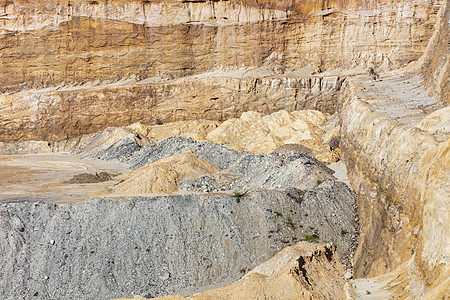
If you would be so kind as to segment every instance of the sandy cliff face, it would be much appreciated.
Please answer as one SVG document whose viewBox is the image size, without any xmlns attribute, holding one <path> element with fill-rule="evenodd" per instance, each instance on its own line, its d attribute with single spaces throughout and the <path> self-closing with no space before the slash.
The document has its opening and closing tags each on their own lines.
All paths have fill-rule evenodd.
<svg viewBox="0 0 450 300">
<path fill-rule="evenodd" d="M 430 92 L 434 94 L 444 105 L 450 105 L 450 49 L 450 33 L 449 29 L 450 17 L 450 11 L 448 1 L 444 1 L 443 5 L 437 16 L 436 27 L 424 54 L 419 61 L 421 73 L 424 75 L 425 80 L 425 84 L 428 88 Z"/>
<path fill-rule="evenodd" d="M 0 96 L 0 135 L 2 140 L 24 140 L 35 139 L 58 140 L 100 130 L 108 124 L 112 126 L 123 126 L 138 122 L 145 124 L 165 123 L 182 120 L 199 119 L 225 120 L 234 117 L 238 117 L 243 111 L 256 110 L 266 114 L 282 109 L 295 110 L 307 108 L 317 108 L 325 112 L 332 113 L 335 109 L 337 98 L 343 79 L 336 76 L 311 78 L 285 77 L 254 78 L 250 77 L 224 77 L 220 74 L 211 74 L 204 77 L 189 77 L 165 83 L 158 83 L 147 85 L 138 84 L 108 85 L 103 86 L 70 88 L 48 91 L 25 91 L 18 93 Z"/>
<path fill-rule="evenodd" d="M 440 10 L 435 32 L 424 55 L 418 63 L 418 75 L 387 76 L 376 82 L 362 78 L 350 80 L 346 83 L 341 112 L 341 133 L 344 157 L 352 183 L 358 194 L 361 225 L 361 234 L 359 248 L 355 257 L 355 276 L 368 277 L 382 274 L 389 287 L 400 297 L 439 299 L 444 298 L 448 290 L 450 252 L 448 247 L 449 235 L 449 183 L 450 151 L 448 117 L 448 107 L 444 107 L 447 101 L 449 55 L 448 38 L 449 6 L 446 0 Z M 426 89 L 435 97 L 426 96 Z"/>
<path fill-rule="evenodd" d="M 419 106 L 407 107 L 412 102 L 407 100 L 410 96 L 389 99 L 387 104 L 383 94 L 375 98 L 367 96 L 367 87 L 379 85 L 361 79 L 351 81 L 346 88 L 345 99 L 341 113 L 341 134 L 344 157 L 352 184 L 358 194 L 358 204 L 361 223 L 361 234 L 358 249 L 355 256 L 354 272 L 356 277 L 370 277 L 387 273 L 386 277 L 392 281 L 387 285 L 401 297 L 440 299 L 447 293 L 449 269 L 448 263 L 449 255 L 448 243 L 450 230 L 448 220 L 449 202 L 449 185 L 450 149 L 448 125 L 443 119 L 448 109 L 437 110 L 429 120 L 420 111 Z M 393 87 L 401 90 L 412 86 L 402 86 L 415 79 L 408 77 L 393 82 Z M 426 103 L 423 99 L 417 98 L 411 101 L 421 101 L 422 109 L 434 107 L 434 102 Z M 421 88 L 419 84 L 414 89 L 414 93 Z M 423 124 L 435 125 L 439 130 Z M 396 110 L 397 105 L 401 106 L 401 110 Z M 394 80 L 385 77 L 384 81 Z"/>
<path fill-rule="evenodd" d="M 358 96 L 350 85 L 349 100 L 345 102 L 343 112 L 343 144 L 346 162 L 350 169 L 350 175 L 354 175 L 354 186 L 361 191 L 363 218 L 371 244 L 360 254 L 376 266 L 366 269 L 367 262 L 357 267 L 361 276 L 392 269 L 405 259 L 416 254 L 420 236 L 425 240 L 434 241 L 435 245 L 427 250 L 442 254 L 440 259 L 434 257 L 434 264 L 443 257 L 445 243 L 441 243 L 446 237 L 439 234 L 447 231 L 436 228 L 437 232 L 423 232 L 423 218 L 434 218 L 423 211 L 426 205 L 435 205 L 442 204 L 442 210 L 436 214 L 445 213 L 447 205 L 443 202 L 449 195 L 441 188 L 447 185 L 448 178 L 442 173 L 448 166 L 448 139 L 438 140 L 429 133 L 409 124 L 399 124 L 388 117 L 371 111 L 371 106 Z M 367 250 L 377 248 L 375 241 L 393 243 L 387 255 L 370 254 Z M 373 202 L 364 199 L 375 197 Z"/>
<path fill-rule="evenodd" d="M 237 80 L 224 73 L 221 80 L 189 80 L 180 84 L 166 81 L 214 70 L 256 67 L 268 62 L 283 66 L 272 70 L 278 75 L 306 66 L 313 66 L 308 74 L 325 70 L 371 66 L 381 69 L 397 68 L 419 58 L 431 36 L 439 3 L 427 1 L 410 3 L 402 1 L 371 2 L 261 1 L 118 1 L 48 1 L 44 3 L 24 1 L 1 1 L 0 6 L 0 79 L 2 92 L 24 92 L 0 98 L 2 140 L 49 138 L 58 138 L 96 131 L 110 125 L 127 125 L 135 121 L 155 123 L 157 119 L 169 121 L 202 117 L 213 119 L 235 117 L 244 111 L 255 109 L 247 104 L 232 105 L 231 112 L 227 110 L 230 102 L 248 103 L 257 98 L 267 98 L 269 103 L 278 103 L 273 107 L 262 107 L 260 112 L 269 113 L 279 109 L 310 108 L 329 110 L 330 106 L 322 105 L 327 94 L 277 85 L 274 79 L 267 89 L 260 80 Z M 42 90 L 42 88 L 78 85 L 71 92 Z M 127 117 L 119 117 L 131 107 L 142 107 L 144 111 L 127 113 Z M 291 100 L 278 104 L 280 92 Z M 262 70 L 252 77 L 260 78 L 268 76 Z M 102 88 L 102 94 L 96 89 L 107 83 L 116 83 Z M 225 109 L 224 117 L 213 113 Z M 16 131 L 24 132 L 23 136 L 17 136 Z M 190 85 L 190 92 L 186 93 L 185 87 Z"/>
</svg>

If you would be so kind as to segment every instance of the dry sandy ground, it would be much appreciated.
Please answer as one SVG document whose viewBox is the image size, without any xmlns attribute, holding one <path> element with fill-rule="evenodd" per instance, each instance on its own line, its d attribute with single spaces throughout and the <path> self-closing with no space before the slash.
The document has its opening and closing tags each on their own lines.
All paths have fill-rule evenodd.
<svg viewBox="0 0 450 300">
<path fill-rule="evenodd" d="M 93 174 L 102 172 L 115 173 L 121 173 L 129 170 L 127 165 L 108 161 L 81 159 L 75 156 L 59 153 L 53 153 L 51 154 L 16 155 L 0 156 L 0 201 L 33 201 L 38 200 L 46 202 L 59 203 L 63 202 L 68 203 L 80 202 L 90 197 L 103 195 L 109 193 L 109 187 L 118 182 L 116 181 L 110 181 L 99 183 L 77 184 L 70 184 L 64 183 L 75 175 L 82 173 L 88 173 Z"/>
</svg>

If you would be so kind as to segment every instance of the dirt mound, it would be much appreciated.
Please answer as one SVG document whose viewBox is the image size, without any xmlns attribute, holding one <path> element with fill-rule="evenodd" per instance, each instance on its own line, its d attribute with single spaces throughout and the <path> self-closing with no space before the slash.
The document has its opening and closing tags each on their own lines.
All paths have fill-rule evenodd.
<svg viewBox="0 0 450 300">
<path fill-rule="evenodd" d="M 102 172 L 98 173 L 92 174 L 87 173 L 83 173 L 75 175 L 72 179 L 68 180 L 63 183 L 74 184 L 95 183 L 103 182 L 112 180 L 117 174 L 110 173 L 106 172 Z"/>
<path fill-rule="evenodd" d="M 322 183 L 316 190 L 306 194 L 301 202 L 280 191 L 251 191 L 238 202 L 232 195 L 181 195 L 100 199 L 74 204 L 49 204 L 27 201 L 0 203 L 0 240 L 4 241 L 0 250 L 0 272 L 7 276 L 0 276 L 0 295 L 5 299 L 107 299 L 138 295 L 153 297 L 174 294 L 186 296 L 235 282 L 248 270 L 266 261 L 284 248 L 314 234 L 317 229 L 320 242 L 334 242 L 338 248 L 344 249 L 336 239 L 348 238 L 356 231 L 351 216 L 346 211 L 354 201 L 344 185 L 336 185 L 327 190 Z M 321 223 L 335 230 L 328 235 L 319 227 Z M 314 271 L 305 266 L 309 280 L 315 280 Z M 341 236 L 341 228 L 348 232 L 345 237 Z M 336 213 L 344 219 L 336 218 L 331 215 Z M 335 219 L 340 224 L 326 223 Z M 330 204 L 341 205 L 334 208 Z"/>
<path fill-rule="evenodd" d="M 152 193 L 165 194 L 174 192 L 178 190 L 180 181 L 184 179 L 194 180 L 204 175 L 214 176 L 220 172 L 220 169 L 207 161 L 199 158 L 195 152 L 189 150 L 180 154 L 163 159 L 155 162 L 133 171 L 124 174 L 119 178 L 126 179 L 115 187 L 116 191 L 121 193 L 144 194 Z"/>
<path fill-rule="evenodd" d="M 286 144 L 279 147 L 272 152 L 277 153 L 286 153 L 290 152 L 299 153 L 305 153 L 311 155 L 313 151 L 309 148 L 299 144 Z"/>
<path fill-rule="evenodd" d="M 119 140 L 98 155 L 105 160 L 119 159 L 136 170 L 121 175 L 123 182 L 117 185 L 117 198 L 107 198 L 67 204 L 45 204 L 27 201 L 0 203 L 0 240 L 4 240 L 6 246 L 0 249 L 0 273 L 15 275 L 0 277 L 0 293 L 7 299 L 25 298 L 50 299 L 94 299 L 123 297 L 137 293 L 148 297 L 172 294 L 189 295 L 235 282 L 248 270 L 268 259 L 287 246 L 312 237 L 314 241 L 333 242 L 337 247 L 336 252 L 344 264 L 349 264 L 349 257 L 355 247 L 357 224 L 355 217 L 355 196 L 346 184 L 334 180 L 331 170 L 316 159 L 304 153 L 274 153 L 263 155 L 234 151 L 213 143 L 175 136 L 141 148 L 127 138 Z M 245 279 L 264 293 L 280 291 L 264 284 L 263 271 L 258 271 L 254 280 Z M 277 283 L 293 279 L 278 272 L 281 277 L 267 277 Z M 78 173 L 90 171 L 89 165 L 80 165 Z M 148 193 L 165 193 L 165 196 L 139 197 Z M 87 177 L 91 181 L 93 174 L 76 177 L 78 182 Z M 309 281 L 313 281 L 313 269 L 307 269 Z M 190 192 L 168 195 L 181 188 Z M 61 168 L 59 159 L 49 166 Z M 93 184 L 84 186 L 83 190 L 91 188 Z M 50 159 L 45 159 L 44 164 L 49 165 Z M 77 191 L 69 186 L 71 194 Z"/>
<path fill-rule="evenodd" d="M 336 258 L 334 254 L 335 247 L 331 245 L 318 245 L 302 242 L 285 248 L 272 258 L 253 269 L 241 279 L 235 283 L 220 288 L 207 291 L 187 298 L 178 296 L 169 296 L 154 298 L 161 300 L 181 300 L 185 299 L 198 300 L 208 299 L 212 300 L 229 299 L 335 299 L 341 298 L 345 282 L 341 275 L 345 272 L 343 266 Z M 329 284 L 332 277 L 333 284 Z M 134 297 L 137 299 L 146 299 L 144 298 Z M 245 273 L 245 269 L 241 270 Z"/>
<path fill-rule="evenodd" d="M 161 140 L 173 136 L 188 137 L 198 141 L 207 141 L 226 146 L 227 148 L 238 151 L 247 151 L 257 154 L 267 154 L 286 144 L 299 144 L 312 150 L 304 152 L 313 155 L 321 161 L 332 162 L 339 160 L 339 149 L 329 147 L 329 141 L 339 133 L 338 127 L 337 116 L 328 117 L 318 110 L 306 110 L 289 112 L 282 110 L 268 115 L 253 111 L 243 112 L 240 118 L 230 119 L 222 123 L 215 121 L 203 120 L 183 121 L 159 125 L 144 125 L 139 123 L 131 124 L 128 128 L 150 138 Z"/>
<path fill-rule="evenodd" d="M 155 138 L 159 140 L 164 139 L 171 136 L 180 136 L 189 137 L 200 141 L 205 139 L 208 133 L 218 127 L 220 123 L 219 121 L 203 120 L 192 120 L 188 121 L 182 121 L 158 125 L 144 125 L 140 123 L 135 123 L 127 127 L 137 132 L 150 138 Z"/>
<path fill-rule="evenodd" d="M 336 162 L 339 158 L 339 154 L 332 151 L 326 141 L 323 141 L 323 137 L 328 136 L 329 140 L 336 133 L 333 127 L 326 131 L 318 127 L 326 122 L 327 118 L 323 113 L 315 110 L 311 110 L 295 111 L 291 113 L 282 110 L 277 112 L 267 115 L 252 111 L 243 113 L 240 118 L 227 120 L 207 135 L 206 140 L 223 145 L 231 149 L 239 151 L 249 151 L 256 154 L 266 154 L 275 150 L 285 144 L 299 144 L 312 149 L 312 154 L 322 161 L 329 162 Z M 331 134 L 327 134 L 329 130 Z"/>
<path fill-rule="evenodd" d="M 125 180 L 114 187 L 117 195 L 132 196 L 150 194 L 170 194 L 182 190 L 189 193 L 195 193 L 226 194 L 234 197 L 237 202 L 245 201 L 248 195 L 258 190 L 267 192 L 282 191 L 301 204 L 301 211 L 305 213 L 304 220 L 296 224 L 305 228 L 315 228 L 311 234 L 316 234 L 337 245 L 339 255 L 345 258 L 353 240 L 347 233 L 354 230 L 345 229 L 353 226 L 345 221 L 349 215 L 354 215 L 354 207 L 347 202 L 355 197 L 346 184 L 337 181 L 333 175 L 334 171 L 330 169 L 324 164 L 304 153 L 273 153 L 265 155 L 257 155 L 252 153 L 232 151 L 222 146 L 212 143 L 195 141 L 191 139 L 179 137 L 172 137 L 145 147 L 129 159 L 145 166 L 120 176 Z M 337 226 L 346 223 L 344 227 Z M 321 199 L 327 199 L 324 203 Z"/>
<path fill-rule="evenodd" d="M 203 174 L 222 182 L 213 182 L 207 178 L 201 182 L 192 182 L 182 187 L 192 191 L 211 191 L 236 190 L 243 191 L 255 188 L 274 189 L 287 189 L 293 187 L 305 190 L 313 188 L 326 179 L 334 180 L 333 171 L 316 159 L 304 153 L 274 153 L 263 155 L 259 155 L 247 152 L 232 151 L 223 146 L 208 142 L 199 142 L 188 138 L 178 137 L 171 137 L 143 148 L 123 161 L 130 164 L 134 164 L 133 168 L 140 168 L 146 165 L 178 155 L 186 151 L 193 151 L 200 158 L 221 169 L 221 174 Z M 225 180 L 216 177 L 222 174 L 232 174 Z M 199 190 L 194 186 L 198 184 L 205 187 Z"/>
<path fill-rule="evenodd" d="M 82 136 L 76 139 L 75 144 L 71 150 L 71 154 L 76 154 L 85 157 L 90 157 L 95 158 L 104 155 L 104 153 L 108 148 L 113 147 L 119 143 L 121 143 L 125 140 L 132 142 L 139 148 L 146 145 L 153 143 L 153 140 L 141 135 L 141 134 L 128 128 L 122 127 L 117 128 L 111 127 L 99 132 L 95 134 L 90 134 Z M 70 139 L 66 142 L 70 143 Z"/>
</svg>

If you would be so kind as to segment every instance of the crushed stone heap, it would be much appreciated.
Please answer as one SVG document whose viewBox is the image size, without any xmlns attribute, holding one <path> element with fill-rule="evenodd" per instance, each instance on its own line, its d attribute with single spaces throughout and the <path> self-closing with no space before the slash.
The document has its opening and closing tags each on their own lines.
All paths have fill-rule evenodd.
<svg viewBox="0 0 450 300">
<path fill-rule="evenodd" d="M 285 247 L 302 241 L 333 243 L 334 264 L 339 271 L 351 265 L 351 256 L 356 247 L 358 228 L 354 194 L 345 183 L 337 181 L 325 165 L 307 154 L 290 152 L 261 155 L 234 151 L 216 144 L 175 136 L 145 145 L 139 145 L 137 136 L 126 132 L 110 130 L 111 139 L 103 132 L 72 148 L 75 156 L 90 160 L 116 161 L 133 169 L 114 178 L 119 183 L 111 187 L 115 191 L 103 199 L 92 199 L 79 203 L 45 203 L 27 200 L 0 203 L 0 264 L 0 273 L 15 275 L 0 277 L 0 293 L 8 299 L 19 298 L 49 299 L 60 298 L 96 299 L 124 297 L 136 294 L 148 297 L 172 294 L 188 295 L 234 282 L 249 270 L 270 258 Z M 109 141 L 106 148 L 102 141 Z M 335 276 L 343 276 L 337 270 Z"/>
</svg>

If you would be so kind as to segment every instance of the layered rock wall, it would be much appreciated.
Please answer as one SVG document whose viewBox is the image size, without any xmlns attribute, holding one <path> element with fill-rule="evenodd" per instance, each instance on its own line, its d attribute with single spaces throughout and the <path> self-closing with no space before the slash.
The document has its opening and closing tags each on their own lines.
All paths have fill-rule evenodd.
<svg viewBox="0 0 450 300">
<path fill-rule="evenodd" d="M 444 1 L 440 9 L 435 31 L 424 54 L 416 64 L 415 71 L 422 76 L 403 74 L 403 80 L 388 78 L 383 80 L 392 80 L 392 87 L 403 92 L 390 93 L 387 99 L 385 95 L 371 93 L 371 87 L 376 86 L 374 82 L 354 79 L 346 81 L 343 88 L 343 101 L 340 107 L 341 130 L 343 157 L 348 169 L 351 182 L 358 194 L 358 204 L 361 223 L 360 243 L 355 258 L 355 277 L 367 277 L 389 273 L 384 278 L 393 278 L 391 284 L 397 296 L 433 299 L 444 297 L 447 291 L 450 270 L 448 263 L 450 255 L 448 244 L 450 237 L 448 196 L 450 184 L 448 174 L 450 163 L 450 146 L 448 120 L 448 99 L 448 80 L 450 49 L 448 45 L 449 33 L 448 29 L 449 17 L 448 1 Z M 418 82 L 435 97 L 427 100 L 417 85 L 405 86 L 419 77 Z M 405 97 L 406 89 L 414 91 Z"/>
<path fill-rule="evenodd" d="M 185 76 L 218 68 L 257 66 L 269 57 L 275 58 L 286 66 L 296 66 L 314 63 L 323 69 L 333 67 L 373 64 L 396 68 L 419 58 L 432 32 L 437 7 L 426 2 L 419 3 L 400 2 L 386 6 L 370 4 L 363 8 L 329 4 L 321 7 L 303 7 L 303 2 L 294 2 L 294 7 L 266 7 L 265 3 L 250 5 L 228 1 L 195 3 L 185 2 L 131 2 L 115 1 L 104 3 L 100 1 L 80 2 L 20 3 L 6 1 L 0 21 L 0 28 L 4 32 L 0 37 L 0 73 L 1 91 L 14 91 L 73 83 L 80 84 L 92 81 L 111 82 L 126 78 L 141 79 L 157 75 L 173 77 Z"/>
<path fill-rule="evenodd" d="M 334 112 L 343 78 L 333 77 L 301 78 L 295 77 L 255 78 L 212 77 L 202 78 L 190 77 L 173 82 L 144 85 L 125 85 L 118 87 L 110 86 L 87 89 L 82 88 L 36 92 L 26 92 L 0 96 L 0 100 L 3 105 L 0 109 L 0 137 L 4 140 L 25 140 L 34 139 L 57 140 L 103 129 L 106 125 L 123 126 L 138 122 L 145 124 L 165 123 L 189 119 L 198 119 L 223 120 L 240 116 L 241 112 L 252 110 L 268 114 L 283 109 L 291 111 L 301 109 L 316 108 L 329 113 Z"/>
<path fill-rule="evenodd" d="M 309 100 L 309 91 L 299 93 L 288 86 L 279 86 L 267 92 L 251 91 L 249 97 L 236 96 L 236 88 L 242 84 L 234 79 L 195 83 L 189 88 L 198 89 L 193 95 L 204 94 L 192 101 L 177 101 L 174 96 L 184 95 L 183 87 L 174 92 L 171 80 L 214 70 L 257 67 L 269 63 L 279 64 L 278 74 L 309 65 L 316 72 L 337 69 L 333 74 L 340 75 L 341 69 L 358 67 L 384 70 L 401 67 L 421 56 L 432 33 L 440 1 L 382 1 L 349 2 L 345 1 L 153 1 L 56 1 L 36 2 L 3 0 L 0 4 L 0 93 L 26 92 L 6 97 L 0 96 L 1 128 L 0 140 L 59 138 L 100 130 L 108 126 L 126 125 L 137 121 L 151 123 L 161 120 L 167 121 L 202 118 L 218 119 L 232 117 L 255 107 L 266 114 L 278 109 L 314 108 L 329 111 L 330 107 L 322 101 Z M 92 95 L 106 84 L 114 85 L 102 94 L 108 97 L 100 99 Z M 212 100 L 219 86 L 224 95 L 224 102 L 217 104 Z M 290 99 L 285 105 L 280 100 L 280 89 L 286 89 L 284 96 Z M 41 91 L 50 87 L 62 89 L 59 93 Z M 265 98 L 268 103 L 252 103 L 255 98 Z M 36 113 L 49 118 L 40 124 Z M 131 113 L 123 116 L 123 107 L 131 108 Z M 74 92 L 68 93 L 64 89 L 75 85 Z M 312 98 L 329 98 L 325 93 Z M 251 86 L 253 82 L 242 82 L 243 86 Z M 256 74 L 255 78 L 267 76 L 263 74 Z M 223 115 L 212 111 L 224 110 Z M 164 104 L 164 108 L 152 107 Z M 137 107 L 145 108 L 137 113 Z M 237 93 L 248 93 L 239 89 Z"/>
<path fill-rule="evenodd" d="M 439 99 L 443 104 L 450 105 L 450 33 L 449 29 L 450 17 L 450 10 L 448 0 L 445 0 L 438 14 L 435 31 L 428 45 L 424 54 L 419 61 L 421 73 L 424 75 L 425 81 L 425 85 L 435 97 Z"/>
</svg>

